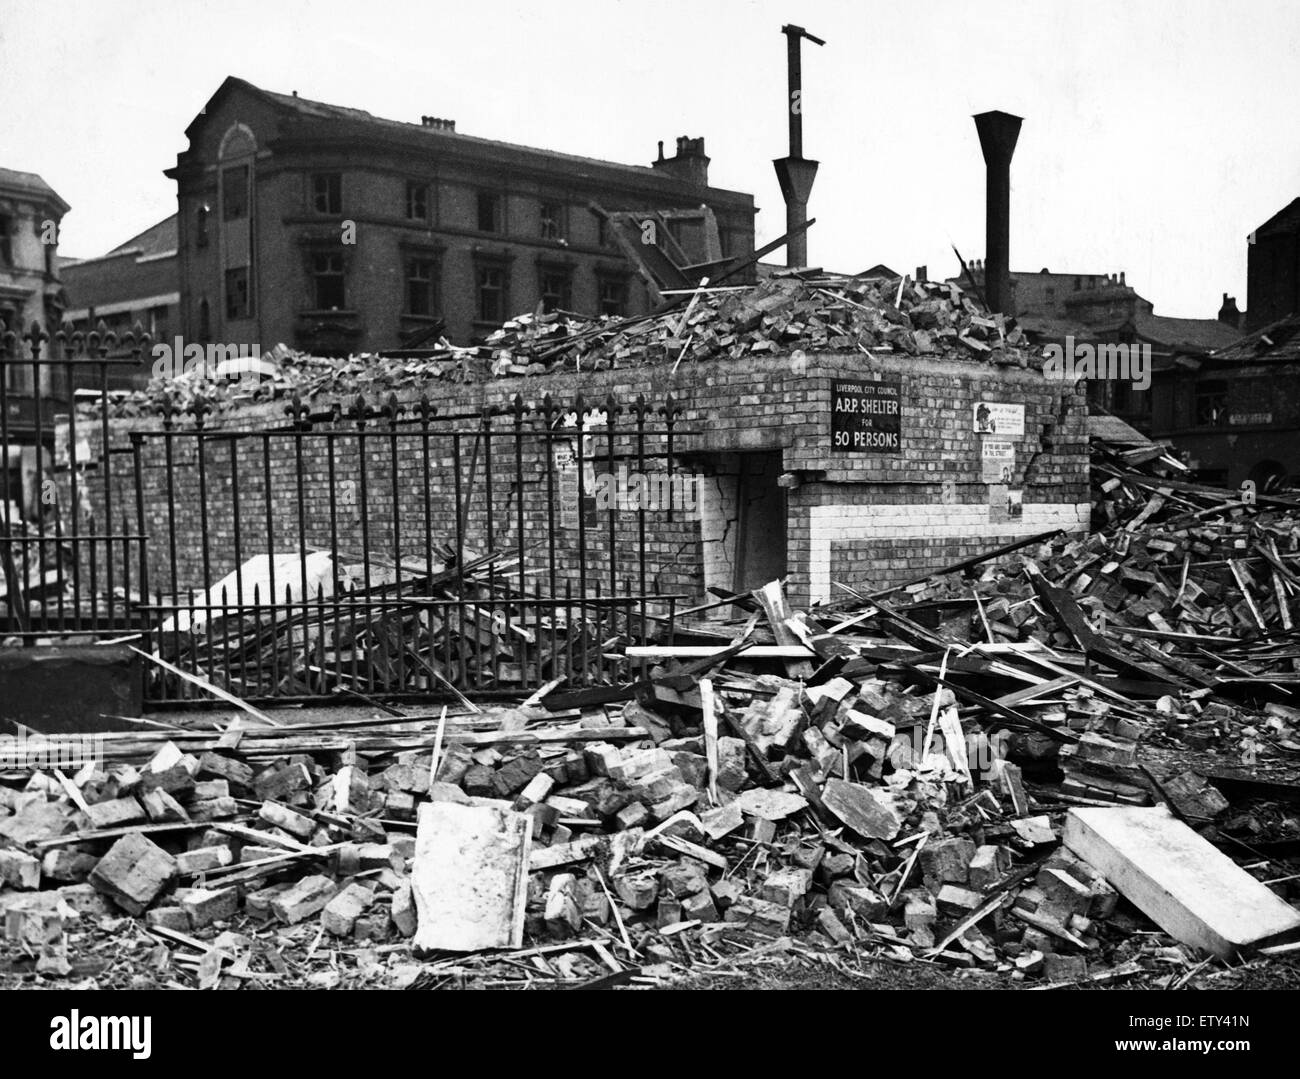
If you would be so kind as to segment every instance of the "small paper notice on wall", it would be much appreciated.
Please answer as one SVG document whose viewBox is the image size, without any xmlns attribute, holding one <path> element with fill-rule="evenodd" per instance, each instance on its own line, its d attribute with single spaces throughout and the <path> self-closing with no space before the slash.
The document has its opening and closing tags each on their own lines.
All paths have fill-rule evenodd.
<svg viewBox="0 0 1300 1079">
<path fill-rule="evenodd" d="M 1024 432 L 1025 405 L 981 400 L 973 404 L 973 430 L 981 434 L 995 434 L 1007 436 L 1022 436 Z"/>
<path fill-rule="evenodd" d="M 985 438 L 982 443 L 982 482 L 1008 484 L 1013 480 L 1015 462 L 1015 444 L 1009 440 L 998 438 Z"/>
<path fill-rule="evenodd" d="M 1009 488 L 1007 484 L 997 483 L 988 485 L 989 520 L 993 523 L 1004 522 L 1010 519 L 1008 510 L 1009 500 Z"/>
<path fill-rule="evenodd" d="M 1009 519 L 1019 519 L 1023 517 L 1023 488 L 1015 488 L 1007 490 L 1007 513 Z"/>
<path fill-rule="evenodd" d="M 582 484 L 579 483 L 577 441 L 568 439 L 558 441 L 553 448 L 553 464 L 556 494 L 559 505 L 559 527 L 567 529 L 579 529 L 579 514 L 584 518 L 583 525 L 589 528 L 596 527 L 595 475 L 591 453 L 591 436 L 583 434 Z"/>
</svg>

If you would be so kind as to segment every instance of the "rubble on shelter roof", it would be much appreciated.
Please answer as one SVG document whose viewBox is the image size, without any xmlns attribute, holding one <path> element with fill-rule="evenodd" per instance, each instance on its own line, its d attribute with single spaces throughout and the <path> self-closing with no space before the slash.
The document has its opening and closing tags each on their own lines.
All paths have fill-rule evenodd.
<svg viewBox="0 0 1300 1079">
<path fill-rule="evenodd" d="M 214 412 L 287 397 L 343 402 L 361 394 L 378 397 L 438 380 L 469 381 L 568 370 L 595 370 L 652 363 L 678 364 L 710 360 L 729 361 L 796 350 L 932 356 L 1005 366 L 1041 368 L 1041 355 L 1014 325 L 984 309 L 954 284 L 833 275 L 809 271 L 776 275 L 753 286 L 702 288 L 688 298 L 677 296 L 666 310 L 631 318 L 589 318 L 566 312 L 531 312 L 514 317 L 476 347 L 457 347 L 444 342 L 419 354 L 363 355 L 332 359 L 304 355 L 280 345 L 263 356 L 275 373 L 263 378 L 235 381 L 210 377 L 203 368 L 173 379 L 155 379 L 146 389 L 119 396 L 112 407 L 114 416 L 133 417 L 190 410 L 198 400 Z"/>
</svg>

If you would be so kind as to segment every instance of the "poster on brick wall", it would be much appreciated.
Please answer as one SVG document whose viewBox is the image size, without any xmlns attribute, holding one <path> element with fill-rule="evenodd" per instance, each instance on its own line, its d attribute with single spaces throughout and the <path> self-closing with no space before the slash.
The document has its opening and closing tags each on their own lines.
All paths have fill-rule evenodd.
<svg viewBox="0 0 1300 1079">
<path fill-rule="evenodd" d="M 1008 510 L 1009 494 L 1008 484 L 998 483 L 988 485 L 989 522 L 998 523 L 1009 521 L 1010 517 Z"/>
<path fill-rule="evenodd" d="M 1023 436 L 1025 429 L 1025 405 L 981 400 L 973 404 L 973 430 L 980 434 L 994 434 L 1006 436 Z"/>
<path fill-rule="evenodd" d="M 591 456 L 591 436 L 584 435 L 582 474 L 583 484 L 579 485 L 578 448 L 575 439 L 561 439 L 556 442 L 553 449 L 553 469 L 555 477 L 555 494 L 558 505 L 557 521 L 560 528 L 578 530 L 580 509 L 587 528 L 595 527 L 597 522 L 594 466 Z"/>
<path fill-rule="evenodd" d="M 834 380 L 832 384 L 831 401 L 831 451 L 836 452 L 859 452 L 898 453 L 901 449 L 901 380 L 865 381 Z"/>
<path fill-rule="evenodd" d="M 992 483 L 988 487 L 989 521 L 995 523 L 999 523 L 1022 519 L 1023 514 L 1023 488 L 1012 488 L 1003 483 Z"/>
<path fill-rule="evenodd" d="M 1012 482 L 1015 465 L 1015 444 L 1008 439 L 994 438 L 986 438 L 982 440 L 981 452 L 982 482 L 994 484 L 999 483 L 1006 484 Z"/>
</svg>

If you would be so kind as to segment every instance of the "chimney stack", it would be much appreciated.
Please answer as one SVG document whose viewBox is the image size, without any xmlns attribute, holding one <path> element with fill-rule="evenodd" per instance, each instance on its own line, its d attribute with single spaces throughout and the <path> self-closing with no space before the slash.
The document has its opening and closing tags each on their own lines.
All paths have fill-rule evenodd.
<svg viewBox="0 0 1300 1079">
<path fill-rule="evenodd" d="M 984 284 L 985 297 L 991 310 L 1009 315 L 1015 314 L 1011 290 L 1009 262 L 1010 188 L 1010 165 L 1023 119 L 997 110 L 973 116 L 986 165 L 986 266 Z"/>
<path fill-rule="evenodd" d="M 1224 292 L 1222 305 L 1217 316 L 1217 320 L 1236 329 L 1240 328 L 1243 320 L 1242 315 L 1237 306 L 1235 298 Z"/>
<path fill-rule="evenodd" d="M 693 138 L 682 136 L 677 138 L 675 156 L 667 159 L 663 155 L 663 141 L 658 142 L 659 157 L 651 166 L 680 180 L 698 187 L 708 187 L 708 167 L 710 159 L 705 152 L 704 137 Z"/>
</svg>

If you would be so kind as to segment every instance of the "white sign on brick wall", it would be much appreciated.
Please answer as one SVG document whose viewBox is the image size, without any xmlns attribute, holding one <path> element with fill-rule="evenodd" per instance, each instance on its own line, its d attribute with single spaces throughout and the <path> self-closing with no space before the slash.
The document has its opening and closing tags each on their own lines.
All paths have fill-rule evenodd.
<svg viewBox="0 0 1300 1079">
<path fill-rule="evenodd" d="M 982 481 L 991 484 L 998 483 L 1007 484 L 1013 480 L 1015 465 L 1015 445 L 1010 439 L 988 437 L 983 439 L 981 449 Z"/>
<path fill-rule="evenodd" d="M 995 434 L 1007 436 L 1022 436 L 1025 431 L 1025 405 L 981 400 L 973 404 L 973 430 L 981 434 Z"/>
</svg>

